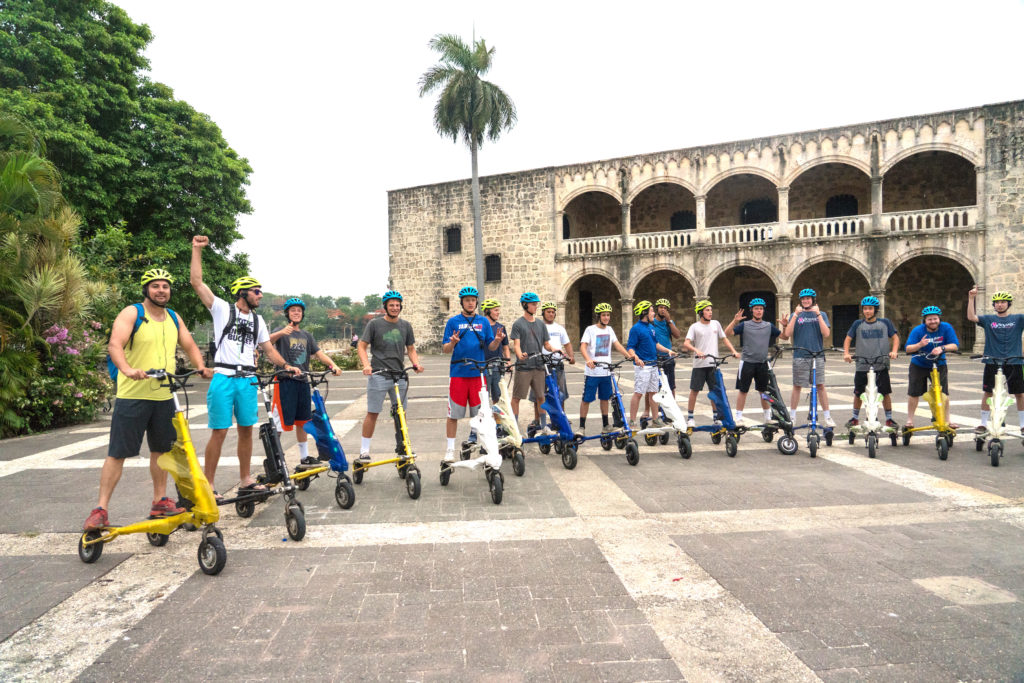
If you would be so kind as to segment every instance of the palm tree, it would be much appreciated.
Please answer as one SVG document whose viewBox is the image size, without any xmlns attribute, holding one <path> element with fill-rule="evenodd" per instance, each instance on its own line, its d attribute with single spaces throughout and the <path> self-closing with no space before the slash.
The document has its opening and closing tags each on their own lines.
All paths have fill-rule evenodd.
<svg viewBox="0 0 1024 683">
<path fill-rule="evenodd" d="M 486 137 L 495 142 L 502 132 L 514 126 L 517 117 L 515 107 L 508 95 L 494 84 L 481 78 L 491 66 L 495 48 L 488 49 L 484 40 L 474 40 L 471 49 L 457 35 L 439 34 L 430 40 L 429 47 L 440 54 L 440 63 L 427 70 L 419 79 L 420 97 L 424 96 L 439 88 L 441 92 L 434 109 L 434 124 L 439 134 L 456 142 L 461 138 L 470 147 L 472 168 L 472 207 L 474 227 L 474 249 L 477 289 L 484 295 L 484 273 L 478 164 L 478 150 Z"/>
</svg>

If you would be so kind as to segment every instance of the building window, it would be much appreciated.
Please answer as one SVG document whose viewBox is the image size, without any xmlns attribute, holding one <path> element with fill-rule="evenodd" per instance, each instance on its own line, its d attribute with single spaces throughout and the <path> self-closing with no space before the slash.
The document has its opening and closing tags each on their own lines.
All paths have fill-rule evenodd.
<svg viewBox="0 0 1024 683">
<path fill-rule="evenodd" d="M 670 230 L 695 230 L 696 226 L 696 220 L 694 212 L 690 211 L 678 211 L 671 216 L 670 223 Z"/>
<path fill-rule="evenodd" d="M 570 239 L 570 223 L 568 215 L 563 214 L 562 223 L 562 239 Z"/>
<path fill-rule="evenodd" d="M 448 297 L 441 297 L 439 305 L 441 311 L 447 313 L 450 309 L 450 301 Z"/>
<path fill-rule="evenodd" d="M 490 282 L 497 282 L 501 280 L 501 255 L 493 254 L 485 256 L 485 281 Z"/>
<path fill-rule="evenodd" d="M 461 226 L 456 224 L 446 227 L 444 231 L 445 247 L 445 252 L 450 254 L 461 253 Z"/>
<path fill-rule="evenodd" d="M 770 199 L 764 198 L 751 200 L 745 203 L 742 207 L 740 214 L 740 225 L 746 225 L 777 222 L 778 218 L 777 209 L 774 203 Z"/>
<path fill-rule="evenodd" d="M 850 216 L 854 216 L 858 215 L 858 202 L 855 196 L 847 194 L 832 196 L 827 200 L 825 210 L 825 217 L 830 218 Z"/>
</svg>

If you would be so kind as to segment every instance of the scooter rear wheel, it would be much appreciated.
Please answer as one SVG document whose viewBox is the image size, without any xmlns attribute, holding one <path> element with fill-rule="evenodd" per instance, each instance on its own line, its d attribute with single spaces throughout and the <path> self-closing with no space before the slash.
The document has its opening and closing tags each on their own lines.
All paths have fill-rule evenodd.
<svg viewBox="0 0 1024 683">
<path fill-rule="evenodd" d="M 549 454 L 551 450 L 551 445 L 549 444 L 540 444 L 539 447 L 540 452 L 545 455 Z"/>
<path fill-rule="evenodd" d="M 661 445 L 667 445 L 669 441 L 669 435 L 667 432 L 663 433 L 659 436 L 659 441 Z"/>
<path fill-rule="evenodd" d="M 296 488 L 300 491 L 305 491 L 309 488 L 310 484 L 311 477 L 307 477 L 295 481 Z"/>
<path fill-rule="evenodd" d="M 855 441 L 855 435 L 852 431 L 848 436 L 848 441 L 849 445 L 854 445 Z"/>
<path fill-rule="evenodd" d="M 352 475 L 354 484 L 359 485 L 362 483 L 364 471 L 362 468 L 353 468 L 353 472 Z"/>
<path fill-rule="evenodd" d="M 713 433 L 711 436 L 712 443 L 715 445 L 719 445 L 722 440 L 722 433 Z"/>
<path fill-rule="evenodd" d="M 613 440 L 609 438 L 600 438 L 600 442 L 602 449 L 606 451 L 610 451 L 613 446 Z"/>
<path fill-rule="evenodd" d="M 644 434 L 644 441 L 647 446 L 653 446 L 657 444 L 658 438 L 658 434 Z"/>
<path fill-rule="evenodd" d="M 240 501 L 235 503 L 236 512 L 240 517 L 247 518 L 251 517 L 254 513 L 255 509 L 255 501 Z"/>
<path fill-rule="evenodd" d="M 155 547 L 163 547 L 169 542 L 169 535 L 160 533 L 146 533 L 147 539 L 150 544 Z"/>
<path fill-rule="evenodd" d="M 103 549 L 104 543 L 95 543 L 88 545 L 84 545 L 84 541 L 90 541 L 102 537 L 102 532 L 97 530 L 84 533 L 79 539 L 78 550 L 79 558 L 85 563 L 93 563 L 98 560 L 102 553 Z"/>
<path fill-rule="evenodd" d="M 725 451 L 728 457 L 732 458 L 736 456 L 738 448 L 738 441 L 736 437 L 730 434 L 731 435 L 726 436 L 725 443 Z"/>
<path fill-rule="evenodd" d="M 897 433 L 893 432 L 891 433 L 890 434 L 890 438 L 891 446 L 893 447 L 897 447 L 898 445 L 898 438 Z"/>
<path fill-rule="evenodd" d="M 830 429 L 824 432 L 824 437 L 826 446 L 831 447 L 833 443 L 834 436 L 834 432 Z"/>
<path fill-rule="evenodd" d="M 451 475 L 451 469 L 443 462 L 441 463 L 440 478 L 440 482 L 441 486 L 446 486 L 449 484 Z"/>
<path fill-rule="evenodd" d="M 902 442 L 903 446 L 909 446 L 911 439 L 912 433 L 905 431 L 902 434 Z"/>
<path fill-rule="evenodd" d="M 977 452 L 983 451 L 985 446 L 985 439 L 975 439 L 975 447 Z"/>
<path fill-rule="evenodd" d="M 771 443 L 774 439 L 775 431 L 771 429 L 764 429 L 761 433 L 763 441 L 767 443 Z"/>
</svg>

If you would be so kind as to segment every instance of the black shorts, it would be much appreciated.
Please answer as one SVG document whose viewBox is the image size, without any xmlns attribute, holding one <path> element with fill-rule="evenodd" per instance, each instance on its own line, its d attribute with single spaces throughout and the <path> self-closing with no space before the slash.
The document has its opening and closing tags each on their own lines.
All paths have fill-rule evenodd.
<svg viewBox="0 0 1024 683">
<path fill-rule="evenodd" d="M 676 363 L 674 359 L 662 360 L 668 358 L 664 356 L 659 356 L 659 361 L 664 362 L 661 366 L 664 371 L 667 378 L 670 389 L 674 392 L 676 387 L 675 368 Z"/>
<path fill-rule="evenodd" d="M 892 392 L 890 377 L 888 368 L 876 371 L 876 386 L 879 393 L 884 396 L 889 396 Z M 856 371 L 854 377 L 854 396 L 859 397 L 866 389 L 868 378 L 868 371 Z"/>
<path fill-rule="evenodd" d="M 311 394 L 310 385 L 306 382 L 282 378 L 278 384 L 282 416 L 282 421 L 285 426 L 292 426 L 297 421 L 303 422 L 311 420 Z"/>
<path fill-rule="evenodd" d="M 908 396 L 913 397 L 920 397 L 926 392 L 928 385 L 930 374 L 930 368 L 923 368 L 911 362 L 909 369 Z M 948 395 L 949 391 L 948 387 L 947 366 L 943 365 L 937 368 L 939 374 L 941 389 L 944 394 Z"/>
<path fill-rule="evenodd" d="M 137 399 L 116 399 L 112 416 L 108 450 L 108 457 L 122 459 L 139 455 L 144 433 L 147 439 L 150 453 L 165 453 L 170 451 L 176 438 L 176 434 L 172 421 L 174 413 L 174 400 L 170 399 L 160 401 Z"/>
<path fill-rule="evenodd" d="M 715 390 L 717 373 L 715 367 L 701 367 L 692 369 L 689 388 L 693 391 L 701 391 L 706 384 L 709 391 Z"/>
<path fill-rule="evenodd" d="M 739 392 L 748 393 L 753 380 L 755 388 L 758 392 L 767 392 L 770 382 L 769 368 L 767 362 L 757 362 L 741 361 L 741 363 L 736 383 L 736 388 Z"/>
<path fill-rule="evenodd" d="M 1006 365 L 1003 370 L 1006 380 L 1009 393 L 1013 395 L 1024 393 L 1024 366 L 1018 365 Z M 984 369 L 983 380 L 983 391 L 987 393 L 992 393 L 994 386 L 997 366 L 993 364 L 986 364 Z"/>
</svg>

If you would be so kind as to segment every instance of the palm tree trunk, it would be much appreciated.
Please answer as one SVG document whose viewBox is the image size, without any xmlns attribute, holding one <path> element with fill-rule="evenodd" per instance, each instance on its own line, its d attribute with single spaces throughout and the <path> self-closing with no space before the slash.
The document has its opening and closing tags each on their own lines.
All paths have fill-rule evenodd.
<svg viewBox="0 0 1024 683">
<path fill-rule="evenodd" d="M 476 285 L 480 295 L 480 300 L 484 299 L 484 286 L 485 278 L 482 240 L 480 194 L 478 171 L 478 148 L 475 140 L 471 140 L 471 152 L 472 174 L 471 190 L 474 233 L 474 251 L 476 275 Z"/>
</svg>

